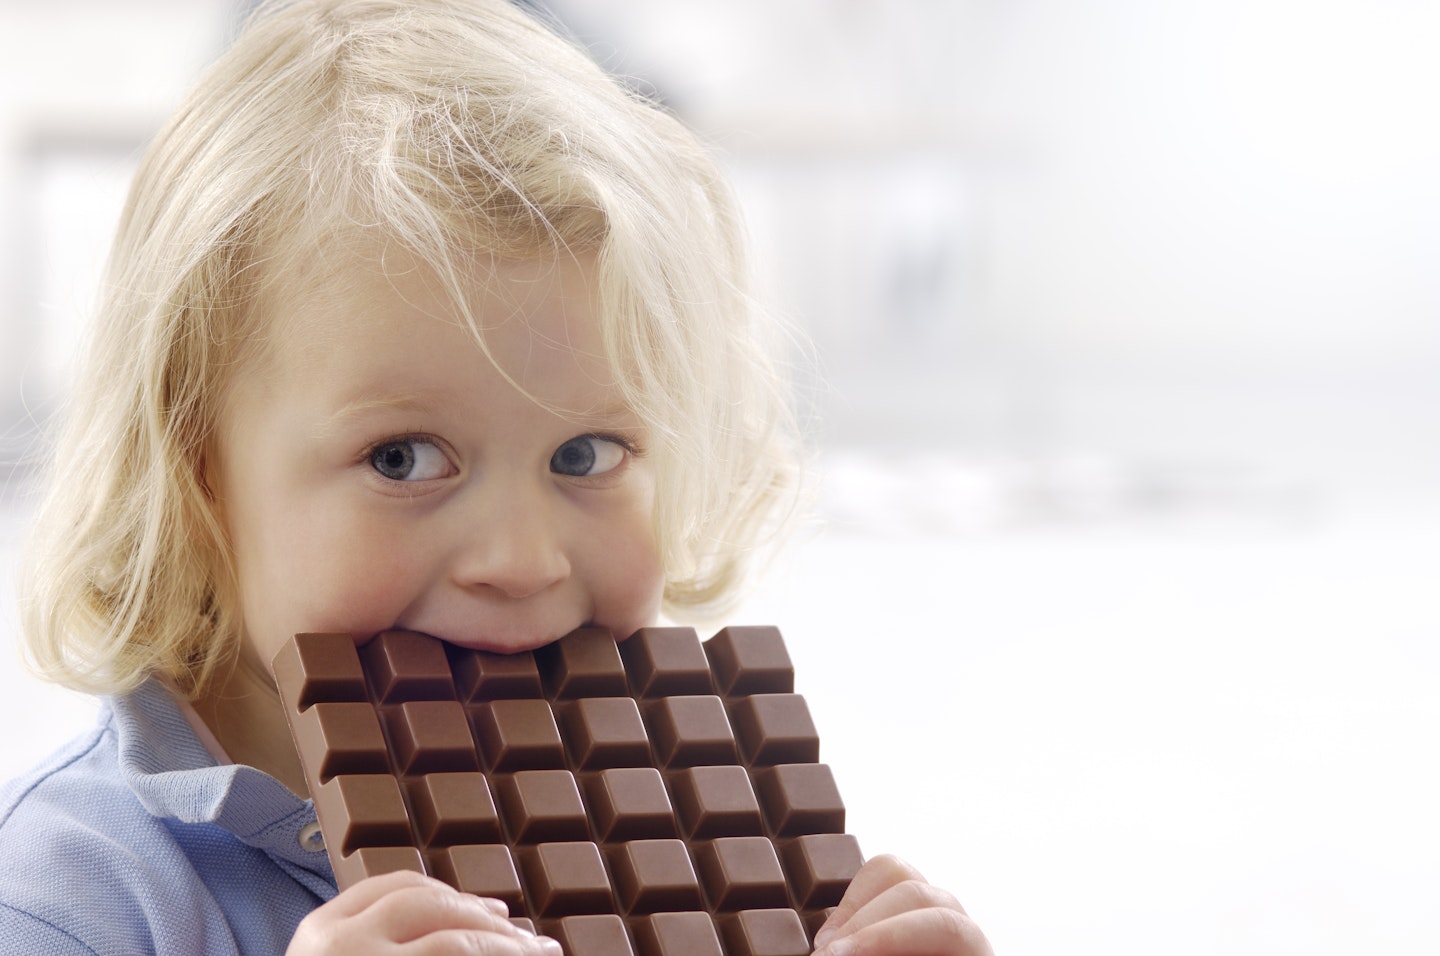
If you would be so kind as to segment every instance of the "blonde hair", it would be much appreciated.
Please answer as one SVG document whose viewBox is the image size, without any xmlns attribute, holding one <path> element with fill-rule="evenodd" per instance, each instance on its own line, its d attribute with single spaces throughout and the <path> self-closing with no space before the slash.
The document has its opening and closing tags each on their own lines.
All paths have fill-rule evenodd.
<svg viewBox="0 0 1440 956">
<path fill-rule="evenodd" d="M 595 254 L 602 334 L 628 400 L 646 426 L 659 477 L 655 522 L 666 574 L 665 612 L 713 615 L 734 600 L 752 561 L 793 504 L 798 446 L 785 385 L 774 364 L 773 322 L 752 300 L 738 213 L 722 177 L 700 143 L 668 113 L 607 77 L 585 53 L 505 0 L 301 0 L 265 5 L 162 130 L 136 176 L 111 257 L 87 363 L 56 451 L 53 490 L 42 506 L 22 588 L 23 629 L 32 667 L 51 679 L 89 692 L 122 691 L 158 672 L 197 694 L 235 645 L 239 630 L 228 550 L 205 487 L 204 459 L 228 381 L 260 352 L 252 300 L 278 249 L 297 250 L 355 230 L 380 232 L 430 261 L 463 300 L 463 263 L 478 250 L 513 258 L 581 249 Z"/>
</svg>

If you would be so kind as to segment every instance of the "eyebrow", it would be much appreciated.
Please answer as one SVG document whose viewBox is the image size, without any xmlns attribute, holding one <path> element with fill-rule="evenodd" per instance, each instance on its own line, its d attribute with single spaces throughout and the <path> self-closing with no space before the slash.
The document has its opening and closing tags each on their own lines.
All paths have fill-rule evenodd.
<svg viewBox="0 0 1440 956">
<path fill-rule="evenodd" d="M 352 421 L 374 412 L 406 412 L 425 413 L 432 412 L 442 404 L 435 397 L 427 396 L 423 393 L 402 393 L 381 397 L 365 397 L 344 403 L 334 412 L 323 419 L 319 426 L 319 430 L 327 433 L 341 431 Z"/>
<path fill-rule="evenodd" d="M 618 398 L 606 402 L 597 408 L 583 411 L 577 410 L 573 412 L 578 418 L 608 421 L 629 417 L 637 417 L 634 409 L 626 402 Z"/>
<path fill-rule="evenodd" d="M 407 392 L 388 396 L 359 398 L 345 403 L 321 422 L 319 429 L 323 432 L 341 431 L 352 421 L 374 412 L 393 412 L 432 413 L 447 404 L 437 396 L 421 392 Z M 613 398 L 594 410 L 559 410 L 555 413 L 564 417 L 568 414 L 576 418 L 577 424 L 590 423 L 601 425 L 610 424 L 626 427 L 637 427 L 642 425 L 632 407 L 622 399 Z M 634 418 L 634 426 L 619 420 Z"/>
</svg>

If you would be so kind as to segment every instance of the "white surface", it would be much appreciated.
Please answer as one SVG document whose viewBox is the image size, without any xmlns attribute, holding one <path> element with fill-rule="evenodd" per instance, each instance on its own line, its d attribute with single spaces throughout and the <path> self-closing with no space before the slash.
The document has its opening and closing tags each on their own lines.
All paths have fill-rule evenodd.
<svg viewBox="0 0 1440 956">
<path fill-rule="evenodd" d="M 1004 956 L 1040 954 L 1431 954 L 1440 950 L 1440 772 L 1437 767 L 1440 608 L 1432 597 L 1440 569 L 1440 497 L 1320 504 L 1301 510 L 1142 513 L 1121 508 L 1067 521 L 995 506 L 1005 496 L 955 493 L 985 485 L 985 476 L 859 459 L 843 462 L 823 501 L 837 522 L 792 550 L 737 621 L 781 624 L 850 814 L 849 825 L 867 853 L 897 852 L 961 896 Z M 0 671 L 0 721 L 24 731 L 7 735 L 0 773 L 8 775 L 90 720 L 88 704 L 34 684 L 9 664 Z M 922 485 L 949 489 L 924 512 Z M 17 516 L 3 517 L 6 568 Z M 853 506 L 871 493 L 870 520 Z"/>
</svg>

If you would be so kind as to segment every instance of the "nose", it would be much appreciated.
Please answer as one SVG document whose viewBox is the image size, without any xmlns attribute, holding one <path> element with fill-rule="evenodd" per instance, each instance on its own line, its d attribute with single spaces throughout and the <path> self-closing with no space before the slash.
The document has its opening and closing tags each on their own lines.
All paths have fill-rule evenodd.
<svg viewBox="0 0 1440 956">
<path fill-rule="evenodd" d="M 454 566 L 454 577 L 466 589 L 490 589 L 512 599 L 522 599 L 542 592 L 569 577 L 571 569 L 556 516 L 546 507 L 543 494 L 485 495 L 486 500 L 477 503 L 478 520 L 468 522 L 462 533 L 466 536 Z"/>
</svg>

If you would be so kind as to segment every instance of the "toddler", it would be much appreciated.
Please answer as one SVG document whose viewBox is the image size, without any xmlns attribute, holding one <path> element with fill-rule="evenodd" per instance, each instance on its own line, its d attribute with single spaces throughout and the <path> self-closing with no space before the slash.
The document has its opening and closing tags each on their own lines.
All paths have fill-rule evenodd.
<svg viewBox="0 0 1440 956">
<path fill-rule="evenodd" d="M 584 624 L 625 636 L 665 615 L 712 614 L 734 598 L 750 560 L 793 505 L 795 439 L 763 316 L 750 301 L 737 217 L 720 175 L 692 136 L 661 109 L 615 84 L 582 52 L 505 0 L 299 0 L 263 8 L 174 116 L 142 161 L 114 247 L 93 339 L 37 527 L 21 604 L 31 663 L 49 679 L 105 697 L 98 726 L 0 795 L 0 952 L 32 954 L 559 954 L 559 944 L 511 925 L 503 907 L 410 872 L 369 878 L 338 895 L 268 662 L 293 632 L 419 630 L 467 647 L 510 653 L 539 647 Z M 972 954 L 989 948 L 957 903 L 891 856 L 867 862 L 817 942 L 823 954 Z"/>
</svg>

